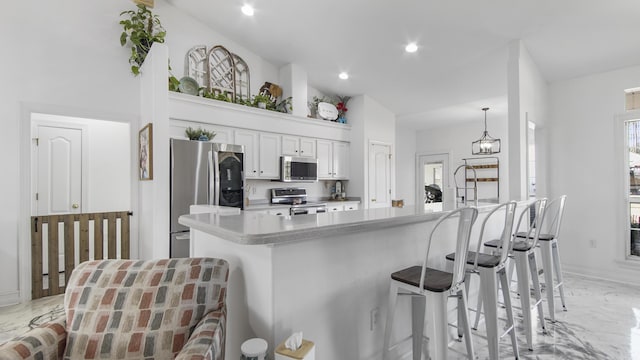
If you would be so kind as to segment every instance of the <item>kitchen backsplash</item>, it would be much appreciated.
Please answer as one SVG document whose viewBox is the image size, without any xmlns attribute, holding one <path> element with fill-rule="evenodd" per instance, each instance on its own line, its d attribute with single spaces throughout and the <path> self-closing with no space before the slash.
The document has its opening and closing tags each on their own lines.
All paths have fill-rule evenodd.
<svg viewBox="0 0 640 360">
<path fill-rule="evenodd" d="M 269 190 L 273 188 L 283 188 L 290 187 L 305 188 L 307 191 L 307 196 L 310 198 L 314 198 L 327 197 L 331 195 L 331 188 L 335 185 L 335 181 L 320 181 L 313 183 L 295 183 L 293 182 L 289 183 L 266 180 L 246 180 L 245 196 L 249 198 L 249 200 L 260 200 L 264 199 L 269 200 L 270 198 Z"/>
</svg>

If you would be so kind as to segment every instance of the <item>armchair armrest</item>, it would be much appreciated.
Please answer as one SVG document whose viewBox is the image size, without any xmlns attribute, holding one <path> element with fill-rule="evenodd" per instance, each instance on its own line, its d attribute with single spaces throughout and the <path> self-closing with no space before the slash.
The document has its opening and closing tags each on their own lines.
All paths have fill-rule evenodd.
<svg viewBox="0 0 640 360">
<path fill-rule="evenodd" d="M 8 341 L 0 346 L 0 360 L 29 359 L 62 359 L 64 354 L 66 342 L 66 320 L 64 315 L 31 330 L 20 336 Z"/>
<path fill-rule="evenodd" d="M 189 339 L 177 356 L 175 360 L 197 360 L 201 359 L 212 360 L 223 360 L 225 351 L 226 305 L 219 310 L 211 312 L 204 316 L 201 320 L 195 327 Z"/>
</svg>

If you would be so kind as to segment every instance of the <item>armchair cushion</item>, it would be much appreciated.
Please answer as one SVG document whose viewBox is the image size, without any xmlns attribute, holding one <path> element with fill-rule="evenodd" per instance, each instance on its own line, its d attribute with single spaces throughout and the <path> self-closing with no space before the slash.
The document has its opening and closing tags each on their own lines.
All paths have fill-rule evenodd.
<svg viewBox="0 0 640 360">
<path fill-rule="evenodd" d="M 66 343 L 66 330 L 65 332 L 66 323 L 64 315 L 60 317 L 44 324 L 29 331 L 23 335 L 0 345 L 0 359 L 5 360 L 32 359 L 62 359 Z"/>
<path fill-rule="evenodd" d="M 199 323 L 224 323 L 226 288 L 228 273 L 228 264 L 225 260 L 208 258 L 188 258 L 145 261 L 125 260 L 107 260 L 86 262 L 77 267 L 72 274 L 65 295 L 65 305 L 68 333 L 64 358 L 77 359 L 114 358 L 123 359 L 173 359 L 183 348 L 194 332 L 200 333 L 209 329 L 196 327 Z M 224 352 L 224 328 L 222 324 L 218 336 L 220 342 L 218 352 Z"/>
<path fill-rule="evenodd" d="M 175 360 L 190 360 L 201 359 L 205 360 L 224 359 L 224 340 L 226 317 L 226 306 L 222 310 L 209 313 L 204 317 L 196 327 L 189 340 L 182 349 Z"/>
</svg>

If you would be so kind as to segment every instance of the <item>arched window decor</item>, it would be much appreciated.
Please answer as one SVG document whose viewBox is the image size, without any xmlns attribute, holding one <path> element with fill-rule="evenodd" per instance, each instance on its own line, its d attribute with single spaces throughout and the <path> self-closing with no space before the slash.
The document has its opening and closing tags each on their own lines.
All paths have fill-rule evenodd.
<svg viewBox="0 0 640 360">
<path fill-rule="evenodd" d="M 232 54 L 227 49 L 219 45 L 213 47 L 209 52 L 207 57 L 208 61 L 209 81 L 209 90 L 215 94 L 221 93 L 226 95 L 230 98 L 232 102 L 235 102 L 236 92 L 236 68 Z"/>
<path fill-rule="evenodd" d="M 232 54 L 235 65 L 235 89 L 236 99 L 246 100 L 250 100 L 250 73 L 249 68 L 246 62 L 240 57 L 236 54 Z"/>
<path fill-rule="evenodd" d="M 186 75 L 196 80 L 199 86 L 209 89 L 209 81 L 207 55 L 207 51 L 206 46 L 202 45 L 194 47 L 187 52 L 185 63 L 187 67 L 186 71 Z"/>
</svg>

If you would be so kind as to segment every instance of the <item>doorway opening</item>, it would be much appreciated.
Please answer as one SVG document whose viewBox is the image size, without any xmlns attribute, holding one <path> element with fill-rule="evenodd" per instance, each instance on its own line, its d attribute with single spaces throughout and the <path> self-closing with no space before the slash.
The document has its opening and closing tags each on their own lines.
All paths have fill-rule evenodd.
<svg viewBox="0 0 640 360">
<path fill-rule="evenodd" d="M 423 204 L 424 210 L 441 211 L 446 208 L 445 201 L 449 201 L 443 194 L 449 186 L 448 181 L 449 175 L 449 154 L 426 154 L 417 156 L 416 173 L 418 177 L 417 181 L 416 200 L 416 204 Z"/>
<path fill-rule="evenodd" d="M 30 161 L 28 173 L 29 215 L 37 219 L 29 234 L 40 233 L 37 239 L 50 239 L 35 247 L 36 253 L 20 256 L 20 269 L 31 269 L 30 262 L 41 261 L 42 274 L 31 274 L 31 278 L 35 280 L 37 276 L 43 275 L 44 287 L 49 294 L 54 293 L 50 285 L 64 284 L 70 272 L 71 265 L 103 256 L 112 256 L 112 245 L 125 239 L 128 253 L 129 219 L 121 220 L 126 215 L 111 219 L 117 213 L 128 214 L 131 209 L 131 157 L 131 141 L 130 126 L 128 122 L 103 120 L 30 112 L 29 117 Z M 73 256 L 65 258 L 65 251 Z M 23 238 L 27 243 L 31 242 L 29 238 Z M 117 252 L 123 249 L 118 245 Z M 51 221 L 55 222 L 51 228 Z"/>
</svg>

